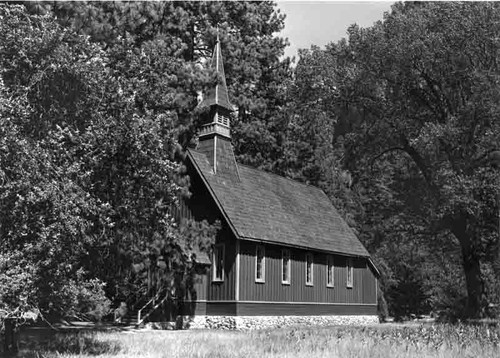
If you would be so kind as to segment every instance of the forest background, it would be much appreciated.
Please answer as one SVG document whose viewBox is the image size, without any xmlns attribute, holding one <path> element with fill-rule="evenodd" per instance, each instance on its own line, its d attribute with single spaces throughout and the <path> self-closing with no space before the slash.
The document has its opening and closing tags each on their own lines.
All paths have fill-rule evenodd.
<svg viewBox="0 0 500 358">
<path fill-rule="evenodd" d="M 434 312 L 444 319 L 478 318 L 497 315 L 500 301 L 499 178 L 500 153 L 499 96 L 500 3 L 396 3 L 382 20 L 367 28 L 348 27 L 346 39 L 300 52 L 296 62 L 283 56 L 287 41 L 279 36 L 285 18 L 271 1 L 256 2 L 49 2 L 0 5 L 0 310 L 4 316 L 36 311 L 47 318 L 70 317 L 100 319 L 121 301 L 138 300 L 160 287 L 177 296 L 189 287 L 197 252 L 209 252 L 218 223 L 174 221 L 172 210 L 182 196 L 189 195 L 189 180 L 181 163 L 186 148 L 194 145 L 200 124 L 199 94 L 219 79 L 206 66 L 219 32 L 230 98 L 236 109 L 232 122 L 233 145 L 239 162 L 320 187 L 324 190 L 370 252 L 382 274 L 379 296 L 380 315 L 401 318 Z"/>
</svg>

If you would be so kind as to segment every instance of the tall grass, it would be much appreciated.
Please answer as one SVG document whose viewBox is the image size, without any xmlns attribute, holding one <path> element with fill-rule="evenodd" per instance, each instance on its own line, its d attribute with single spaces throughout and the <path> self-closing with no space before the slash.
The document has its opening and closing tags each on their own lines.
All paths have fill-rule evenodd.
<svg viewBox="0 0 500 358">
<path fill-rule="evenodd" d="M 246 332 L 228 331 L 151 331 L 105 332 L 56 335 L 47 345 L 37 348 L 33 347 L 23 352 L 24 357 L 107 357 L 175 357 L 257 357 L 261 358 L 302 357 L 312 358 L 321 357 L 437 357 L 442 358 L 473 357 L 500 358 L 500 328 L 477 327 L 460 325 L 405 326 L 381 325 L 369 327 L 319 327 L 287 328 Z"/>
</svg>

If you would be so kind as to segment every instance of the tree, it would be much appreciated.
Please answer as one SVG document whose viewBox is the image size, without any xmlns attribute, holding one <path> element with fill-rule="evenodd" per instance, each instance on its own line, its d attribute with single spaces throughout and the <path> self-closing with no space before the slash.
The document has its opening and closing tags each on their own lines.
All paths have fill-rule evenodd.
<svg viewBox="0 0 500 358">
<path fill-rule="evenodd" d="M 274 9 L 275 4 L 269 1 L 237 2 L 85 2 L 58 2 L 26 3 L 27 8 L 32 12 L 41 13 L 49 12 L 55 14 L 60 23 L 90 36 L 92 40 L 103 43 L 110 47 L 119 45 L 123 38 L 130 38 L 129 48 L 140 48 L 147 42 L 163 41 L 176 57 L 190 63 L 204 64 L 210 58 L 217 32 L 221 41 L 228 87 L 232 103 L 237 109 L 232 125 L 233 140 L 237 157 L 241 162 L 272 170 L 275 161 L 282 157 L 281 146 L 281 133 L 285 122 L 280 114 L 286 103 L 286 85 L 291 79 L 290 59 L 282 59 L 287 41 L 276 35 L 284 28 L 284 16 Z M 192 111 L 193 106 L 188 106 L 189 110 L 179 114 L 180 144 L 187 146 L 199 125 L 197 113 Z M 178 87 L 179 92 L 186 95 L 185 100 L 196 99 L 196 93 L 189 93 L 186 88 Z"/>
<path fill-rule="evenodd" d="M 340 68 L 335 75 L 338 87 L 340 105 L 356 109 L 361 114 L 350 123 L 351 129 L 346 142 L 347 160 L 351 161 L 357 185 L 372 193 L 371 187 L 379 187 L 378 196 L 364 203 L 373 206 L 368 212 L 387 218 L 389 213 L 400 235 L 410 235 L 411 239 L 424 238 L 429 245 L 432 240 L 456 240 L 460 248 L 467 292 L 466 317 L 484 316 L 487 303 L 482 268 L 494 259 L 490 256 L 498 242 L 495 223 L 497 208 L 496 195 L 498 174 L 486 163 L 490 153 L 498 149 L 500 130 L 496 118 L 499 114 L 498 63 L 500 10 L 496 3 L 407 3 L 394 5 L 391 13 L 372 27 L 365 29 L 354 26 L 350 28 L 348 41 L 330 45 L 326 52 L 337 61 L 350 64 Z"/>
<path fill-rule="evenodd" d="M 64 145 L 64 131 L 53 122 L 52 131 L 47 131 L 46 117 L 39 116 L 34 107 L 43 103 L 33 103 L 33 95 L 42 88 L 43 76 L 65 71 L 65 64 L 49 61 L 43 63 L 39 61 L 45 51 L 55 53 L 55 42 L 65 35 L 49 25 L 50 21 L 25 16 L 19 7 L 2 6 L 0 10 L 1 24 L 0 44 L 2 77 L 0 84 L 0 94 L 2 102 L 0 119 L 2 127 L 0 161 L 0 210 L 1 214 L 0 235 L 2 242 L 0 252 L 2 269 L 0 275 L 3 287 L 0 299 L 1 304 L 7 312 L 15 312 L 19 307 L 34 306 L 53 312 L 70 312 L 80 301 L 65 296 L 62 291 L 67 291 L 75 280 L 82 286 L 92 283 L 92 278 L 77 275 L 79 258 L 85 246 L 93 243 L 93 238 L 86 234 L 89 223 L 88 218 L 100 210 L 100 205 L 88 198 L 76 179 L 75 169 L 78 163 L 71 163 L 70 152 Z M 69 48 L 67 43 L 58 47 L 60 58 L 69 61 L 63 54 Z M 102 282 L 94 281 L 95 294 L 102 293 Z M 107 305 L 105 296 L 99 296 L 102 304 Z M 57 308 L 53 306 L 58 300 L 61 304 Z M 61 93 L 68 98 L 73 93 Z M 78 54 L 80 49 L 76 48 L 74 54 Z"/>
<path fill-rule="evenodd" d="M 52 16 L 28 15 L 21 6 L 1 5 L 0 10 L 1 94 L 0 181 L 0 235 L 2 242 L 0 249 L 0 281 L 9 285 L 0 298 L 0 303 L 12 312 L 21 298 L 45 312 L 57 315 L 90 313 L 102 306 L 96 317 L 106 313 L 104 290 L 112 299 L 120 299 L 129 292 L 144 292 L 148 286 L 144 273 L 158 273 L 164 287 L 172 284 L 169 276 L 176 276 L 176 285 L 189 281 L 195 258 L 191 253 L 209 248 L 217 227 L 201 222 L 175 223 L 171 209 L 187 191 L 188 181 L 175 157 L 178 147 L 179 119 L 196 100 L 196 93 L 207 79 L 195 65 L 176 57 L 177 48 L 159 39 L 144 42 L 141 47 L 130 50 L 131 38 L 122 38 L 119 45 L 107 49 L 70 29 L 63 28 Z M 179 94 L 179 87 L 192 96 Z"/>
<path fill-rule="evenodd" d="M 345 120 L 342 109 L 338 104 L 338 96 L 336 71 L 341 67 L 333 57 L 313 45 L 310 50 L 303 50 L 299 52 L 300 58 L 294 71 L 295 75 L 293 83 L 288 85 L 287 95 L 289 99 L 284 113 L 287 117 L 282 143 L 284 156 L 274 169 L 287 176 L 321 188 L 327 193 L 334 204 L 351 226 L 355 227 L 354 213 L 360 210 L 355 192 L 351 190 L 352 182 L 352 176 L 344 162 L 345 150 L 344 146 Z"/>
<path fill-rule="evenodd" d="M 271 2 L 236 3 L 192 2 L 133 3 L 56 2 L 52 3 L 25 3 L 26 13 L 21 8 L 2 5 L 0 48 L 4 55 L 0 61 L 5 101 L 13 102 L 14 114 L 3 114 L 3 119 L 12 122 L 12 131 L 6 134 L 5 157 L 2 162 L 2 219 L 3 261 L 6 266 L 18 261 L 19 274 L 9 266 L 11 277 L 18 277 L 14 288 L 34 288 L 28 299 L 46 312 L 61 314 L 74 311 L 75 305 L 66 307 L 73 299 L 77 287 L 104 287 L 107 296 L 119 301 L 131 294 L 145 295 L 151 290 L 188 284 L 194 268 L 193 252 L 209 250 L 217 227 L 203 222 L 175 222 L 171 208 L 188 192 L 189 181 L 179 160 L 201 124 L 196 109 L 198 94 L 216 79 L 202 68 L 215 42 L 217 28 L 224 47 L 229 84 L 239 115 L 234 124 L 236 142 L 249 131 L 238 131 L 238 123 L 250 122 L 248 115 L 278 110 L 281 97 L 277 94 L 281 76 L 288 76 L 288 61 L 279 61 L 286 41 L 273 35 L 283 27 L 283 17 L 275 12 Z M 25 162 L 15 160 L 14 154 L 20 145 L 27 154 Z M 19 297 L 19 292 L 12 292 L 3 297 Z M 43 250 L 33 246 L 34 241 L 43 244 Z M 50 251 L 52 260 L 41 258 Z M 94 285 L 96 278 L 107 285 Z M 14 227 L 27 228 L 17 232 Z"/>
</svg>

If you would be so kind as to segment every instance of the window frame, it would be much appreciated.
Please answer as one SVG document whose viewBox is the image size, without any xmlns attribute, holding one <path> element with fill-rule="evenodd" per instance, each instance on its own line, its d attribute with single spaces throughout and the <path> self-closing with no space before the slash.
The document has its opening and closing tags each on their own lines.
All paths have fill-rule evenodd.
<svg viewBox="0 0 500 358">
<path fill-rule="evenodd" d="M 327 254 L 326 271 L 326 286 L 330 288 L 334 288 L 335 286 L 335 275 L 334 277 L 335 271 L 335 263 L 334 256 L 330 254 L 328 256 Z M 329 277 L 331 277 L 331 281 L 329 281 Z"/>
<path fill-rule="evenodd" d="M 353 288 L 354 276 L 353 278 L 354 273 L 353 268 L 353 259 L 351 258 L 347 258 L 346 261 L 346 287 L 349 288 Z"/>
<path fill-rule="evenodd" d="M 291 254 L 290 249 L 282 249 L 281 252 L 281 281 L 283 285 L 290 285 L 291 283 Z M 287 268 L 286 272 L 287 280 L 284 280 L 284 276 L 283 274 L 285 273 L 284 268 L 284 260 L 286 256 L 287 258 Z"/>
<path fill-rule="evenodd" d="M 212 254 L 212 263 L 213 261 L 212 270 L 212 282 L 224 282 L 225 275 L 224 271 L 225 259 L 224 261 L 225 255 L 225 246 L 223 243 L 219 243 L 214 245 L 214 248 Z M 217 272 L 217 252 L 221 255 L 220 259 L 221 263 L 221 268 L 220 277 L 218 277 Z"/>
<path fill-rule="evenodd" d="M 262 244 L 258 244 L 256 245 L 255 254 L 255 282 L 258 283 L 265 283 L 265 266 L 266 257 L 265 246 Z M 258 258 L 259 250 L 262 250 L 262 260 L 261 265 L 262 263 L 261 271 L 262 277 L 258 278 Z"/>
<path fill-rule="evenodd" d="M 305 280 L 306 286 L 313 286 L 314 284 L 314 258 L 313 253 L 309 252 L 307 252 L 305 256 Z M 308 258 L 310 258 L 310 276 L 310 281 L 308 281 Z"/>
</svg>

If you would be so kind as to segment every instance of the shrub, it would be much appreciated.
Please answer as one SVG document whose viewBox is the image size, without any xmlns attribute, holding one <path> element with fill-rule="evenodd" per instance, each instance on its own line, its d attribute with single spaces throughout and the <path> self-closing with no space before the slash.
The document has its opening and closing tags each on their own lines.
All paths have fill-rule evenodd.
<svg viewBox="0 0 500 358">
<path fill-rule="evenodd" d="M 76 279 L 70 279 L 61 287 L 52 291 L 48 297 L 48 306 L 50 317 L 62 317 L 82 319 L 86 319 L 94 321 L 100 321 L 103 317 L 111 312 L 110 308 L 111 304 L 110 300 L 106 297 L 104 289 L 105 283 L 96 278 L 88 279 L 84 278 L 84 271 L 81 269 L 77 271 Z"/>
</svg>

